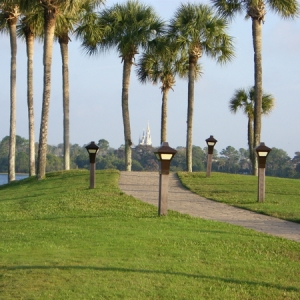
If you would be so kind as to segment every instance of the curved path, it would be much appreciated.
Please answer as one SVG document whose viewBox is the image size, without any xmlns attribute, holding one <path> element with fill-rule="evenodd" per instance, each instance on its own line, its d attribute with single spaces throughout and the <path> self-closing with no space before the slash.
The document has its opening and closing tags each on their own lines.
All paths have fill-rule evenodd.
<svg viewBox="0 0 300 300">
<path fill-rule="evenodd" d="M 218 202 L 206 199 L 195 194 L 184 188 L 175 173 L 170 173 L 169 180 L 168 209 L 191 215 L 192 216 L 212 220 L 230 223 L 273 235 L 300 242 L 300 224 L 279 219 L 263 215 L 237 208 Z M 119 183 L 119 187 L 123 192 L 143 201 L 154 205 L 158 207 L 158 198 L 159 176 L 158 172 L 121 172 Z"/>
</svg>

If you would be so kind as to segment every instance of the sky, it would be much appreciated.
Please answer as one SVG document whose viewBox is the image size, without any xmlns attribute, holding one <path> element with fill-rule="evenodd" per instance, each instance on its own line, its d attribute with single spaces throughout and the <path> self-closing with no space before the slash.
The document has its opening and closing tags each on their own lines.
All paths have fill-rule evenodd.
<svg viewBox="0 0 300 300">
<path fill-rule="evenodd" d="M 195 101 L 193 131 L 193 145 L 206 147 L 205 139 L 212 135 L 218 140 L 215 148 L 219 153 L 229 145 L 237 149 L 247 148 L 247 117 L 241 112 L 232 115 L 229 110 L 229 101 L 236 89 L 252 87 L 254 83 L 254 71 L 251 20 L 245 20 L 244 15 L 239 15 L 230 23 L 228 34 L 234 37 L 235 58 L 223 67 L 204 55 L 199 61 L 203 68 L 203 75 L 195 84 Z M 124 144 L 124 136 L 121 106 L 122 74 L 122 63 L 116 50 L 90 57 L 80 47 L 81 42 L 72 37 L 69 46 L 70 97 L 70 143 L 82 145 L 105 138 L 114 149 Z M 300 57 L 300 19 L 292 21 L 283 19 L 269 10 L 266 16 L 262 34 L 263 82 L 264 91 L 275 96 L 275 107 L 271 115 L 263 117 L 261 141 L 267 146 L 282 149 L 292 158 L 296 151 L 300 151 L 299 99 L 300 91 Z M 159 146 L 160 142 L 161 93 L 159 85 L 140 84 L 137 79 L 135 67 L 132 68 L 129 94 L 129 104 L 132 140 L 136 145 L 149 121 L 153 146 Z M 172 148 L 186 145 L 187 96 L 187 80 L 177 79 L 174 91 L 170 91 L 168 101 L 168 121 L 167 140 Z M 59 46 L 56 42 L 53 51 L 52 84 L 48 132 L 48 144 L 57 145 L 63 142 L 63 117 L 61 61 Z M 10 45 L 8 36 L 0 35 L 0 123 L 0 140 L 9 134 L 10 102 Z M 28 130 L 26 74 L 26 48 L 23 40 L 18 40 L 17 69 L 17 135 L 28 139 Z M 38 143 L 40 126 L 43 86 L 43 66 L 42 62 L 43 44 L 35 42 L 34 78 L 35 139 Z M 189 1 L 165 0 L 144 0 L 143 3 L 152 5 L 161 18 L 168 22 L 180 4 Z M 105 5 L 110 6 L 117 2 L 107 0 Z M 208 0 L 191 2 L 209 4 Z"/>
</svg>

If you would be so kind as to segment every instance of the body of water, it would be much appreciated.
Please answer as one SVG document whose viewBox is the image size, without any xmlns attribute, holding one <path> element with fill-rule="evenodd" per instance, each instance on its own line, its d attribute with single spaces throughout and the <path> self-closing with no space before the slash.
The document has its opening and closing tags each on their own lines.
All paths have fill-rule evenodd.
<svg viewBox="0 0 300 300">
<path fill-rule="evenodd" d="M 8 183 L 8 174 L 0 174 L 0 185 L 2 185 Z M 26 174 L 16 174 L 16 180 L 20 180 L 28 177 L 28 175 Z"/>
</svg>

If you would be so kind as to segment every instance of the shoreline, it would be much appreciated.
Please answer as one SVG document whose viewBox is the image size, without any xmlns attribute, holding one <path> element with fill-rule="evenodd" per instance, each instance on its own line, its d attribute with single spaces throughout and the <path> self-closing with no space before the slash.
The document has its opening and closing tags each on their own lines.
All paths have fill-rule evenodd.
<svg viewBox="0 0 300 300">
<path fill-rule="evenodd" d="M 29 177 L 29 173 L 15 173 L 15 175 L 28 175 Z M 8 173 L 0 173 L 0 175 L 8 175 Z"/>
<path fill-rule="evenodd" d="M 0 173 L 0 186 L 7 184 L 8 184 L 8 173 Z M 17 181 L 25 179 L 29 177 L 29 174 L 25 173 L 16 173 L 15 176 L 15 180 L 13 181 Z"/>
</svg>

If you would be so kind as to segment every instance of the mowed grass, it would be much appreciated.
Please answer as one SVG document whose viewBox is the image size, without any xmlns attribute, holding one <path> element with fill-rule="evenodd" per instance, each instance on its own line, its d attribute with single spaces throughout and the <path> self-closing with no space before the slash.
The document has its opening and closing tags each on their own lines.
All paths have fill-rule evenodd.
<svg viewBox="0 0 300 300">
<path fill-rule="evenodd" d="M 79 171 L 50 173 L 45 180 L 40 181 L 30 178 L 0 187 L 0 299 L 223 299 L 299 299 L 300 291 L 300 243 L 269 236 L 236 226 L 195 218 L 170 211 L 167 217 L 158 217 L 156 207 L 144 203 L 122 193 L 118 187 L 119 172 L 115 171 L 96 171 L 96 189 L 89 189 L 89 172 Z"/>
<path fill-rule="evenodd" d="M 228 204 L 234 206 L 243 208 L 260 213 L 299 223 L 300 223 L 300 179 L 290 179 L 271 177 L 266 176 L 265 181 L 265 201 L 262 203 L 257 202 L 258 177 L 214 172 L 209 178 L 206 178 L 206 173 L 202 172 L 191 173 L 183 172 L 179 172 L 178 176 L 185 187 L 203 197 Z"/>
</svg>

